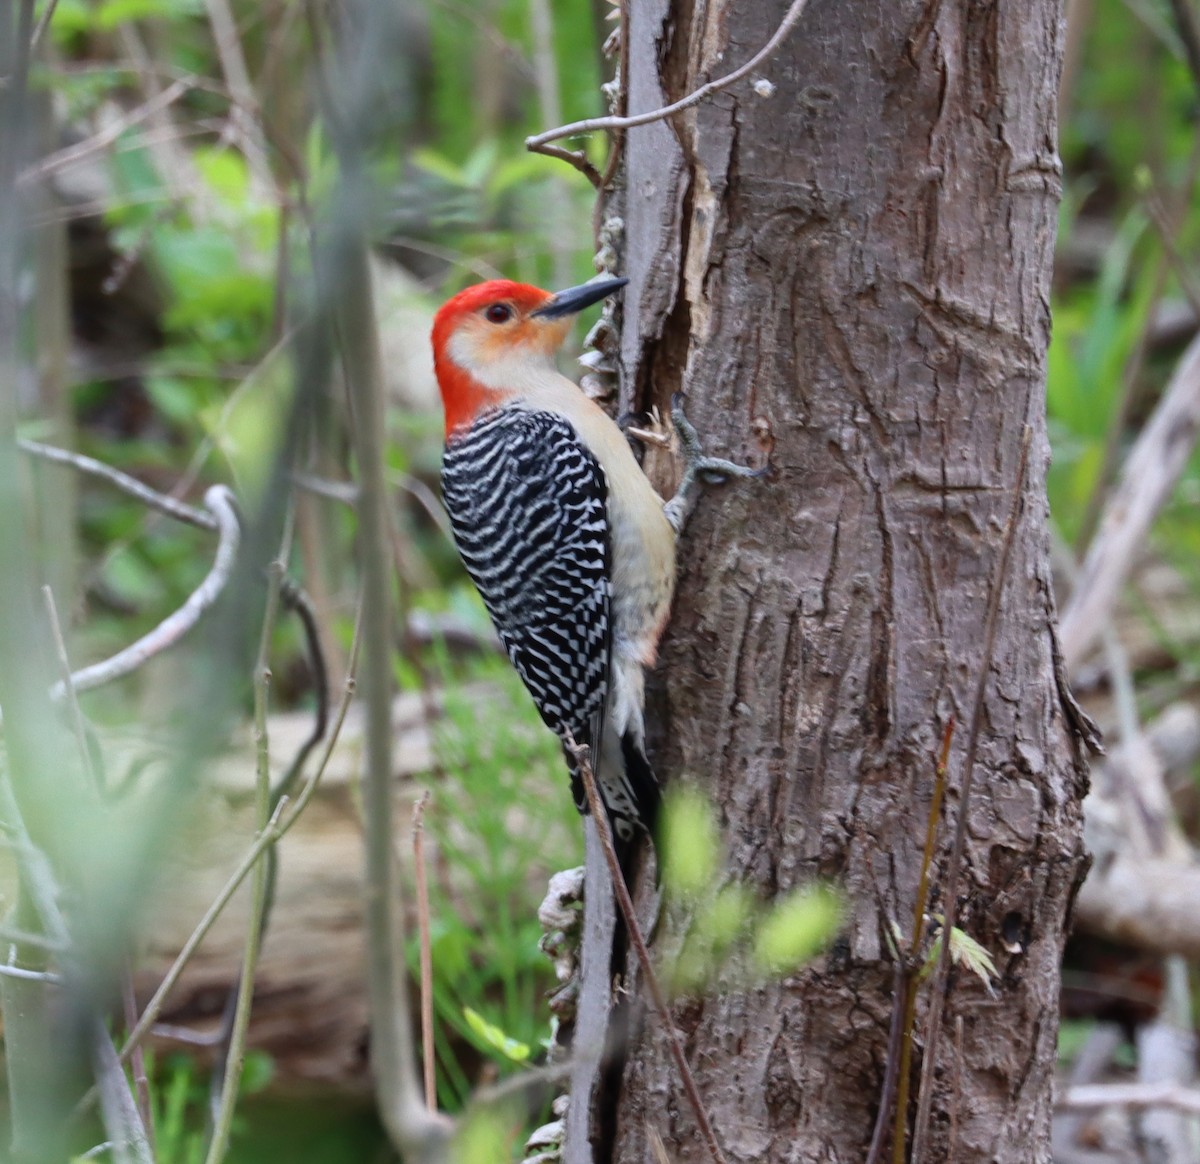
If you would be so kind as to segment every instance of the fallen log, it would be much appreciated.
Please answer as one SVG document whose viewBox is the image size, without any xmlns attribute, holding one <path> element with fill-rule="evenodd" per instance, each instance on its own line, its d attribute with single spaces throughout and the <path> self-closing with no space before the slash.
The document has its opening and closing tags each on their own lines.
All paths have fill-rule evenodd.
<svg viewBox="0 0 1200 1164">
<path fill-rule="evenodd" d="M 256 978 L 249 1044 L 273 1057 L 273 1087 L 286 1092 L 312 1086 L 367 1093 L 367 1031 L 362 894 L 362 844 L 358 784 L 363 743 L 361 717 L 353 706 L 315 796 L 281 844 L 277 897 Z M 148 1000 L 198 921 L 254 841 L 254 748 L 248 727 L 226 756 L 213 765 L 146 913 L 134 982 L 140 1006 Z M 242 885 L 189 964 L 163 1011 L 154 1044 L 163 1051 L 187 1046 L 203 1061 L 210 1055 L 203 1042 L 215 1034 L 241 962 L 249 904 L 248 885 Z M 458 804 L 438 804 L 439 779 L 433 736 L 436 730 L 420 697 L 406 694 L 394 702 L 397 843 L 403 868 L 411 868 L 411 809 L 426 787 L 434 789 L 429 814 L 461 811 Z M 528 744 L 521 780 L 528 781 L 531 803 L 565 794 L 557 773 L 544 763 L 545 744 L 508 703 L 509 694 L 481 688 L 472 699 L 519 723 L 511 731 Z M 268 728 L 276 778 L 312 727 L 310 716 L 290 713 L 272 717 Z M 432 840 L 427 844 L 430 878 L 448 891 L 452 901 L 469 902 L 471 887 L 439 857 Z M 529 867 L 528 915 L 534 917 L 558 848 L 558 835 L 546 849 L 544 864 Z M 412 896 L 405 903 L 412 933 L 416 933 Z M 432 715 L 440 720 L 440 702 L 433 700 Z"/>
</svg>

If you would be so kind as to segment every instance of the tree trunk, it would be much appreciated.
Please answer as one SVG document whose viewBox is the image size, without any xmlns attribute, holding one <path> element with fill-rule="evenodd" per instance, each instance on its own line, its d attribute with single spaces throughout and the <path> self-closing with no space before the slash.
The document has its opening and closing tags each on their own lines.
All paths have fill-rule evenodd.
<svg viewBox="0 0 1200 1164">
<path fill-rule="evenodd" d="M 1059 671 L 1047 531 L 1044 371 L 1060 168 L 1055 145 L 1061 26 L 1057 0 L 813 3 L 778 55 L 758 72 L 679 117 L 626 134 L 624 198 L 626 304 L 621 363 L 626 405 L 661 407 L 680 389 L 711 452 L 772 467 L 771 478 L 712 492 L 681 541 L 678 598 L 650 696 L 657 769 L 667 781 L 696 781 L 718 804 L 730 871 L 769 901 L 817 878 L 832 878 L 847 894 L 847 916 L 833 950 L 799 973 L 761 988 L 680 1000 L 673 1010 L 710 1115 L 730 1161 L 863 1161 L 880 1101 L 892 1008 L 893 963 L 883 934 L 892 921 L 909 933 L 940 737 L 955 717 L 947 804 L 937 842 L 932 913 L 940 915 L 963 779 L 974 690 L 987 670 L 957 921 L 997 961 L 993 995 L 971 974 L 953 971 L 936 1064 L 927 1161 L 1047 1161 L 1060 960 L 1073 893 L 1084 870 L 1079 807 L 1087 779 Z M 779 24 L 786 0 L 634 0 L 630 6 L 628 108 L 633 113 L 676 99 L 752 56 Z M 651 1160 L 650 1128 L 676 1162 L 708 1159 L 657 1022 L 647 1016 L 628 1049 L 616 1110 L 614 1160 Z M 1007 520 L 1020 500 L 990 658 L 982 634 Z M 921 990 L 912 1086 L 916 1095 L 929 984 Z M 688 922 L 676 907 L 660 922 L 660 945 Z M 653 453 L 647 467 L 666 491 L 667 460 Z M 1025 426 L 1032 430 L 1027 469 L 1020 481 Z"/>
</svg>

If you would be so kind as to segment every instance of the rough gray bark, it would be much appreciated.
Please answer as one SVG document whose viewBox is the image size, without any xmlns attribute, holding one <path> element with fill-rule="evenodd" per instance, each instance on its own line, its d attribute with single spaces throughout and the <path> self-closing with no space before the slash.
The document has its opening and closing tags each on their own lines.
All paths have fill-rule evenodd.
<svg viewBox="0 0 1200 1164">
<path fill-rule="evenodd" d="M 731 877 L 746 879 L 768 900 L 821 876 L 841 883 L 852 905 L 841 938 L 815 965 L 773 986 L 682 1001 L 674 1009 L 711 1116 L 731 1161 L 863 1161 L 882 1088 L 893 968 L 882 935 L 889 916 L 909 929 L 938 743 L 949 716 L 958 718 L 934 892 L 946 878 L 973 691 L 982 667 L 988 674 L 958 922 L 993 955 L 1001 973 L 992 998 L 968 975 L 952 975 L 926 1160 L 1047 1161 L 1060 958 L 1072 895 L 1083 870 L 1079 804 L 1087 778 L 1055 675 L 1055 613 L 1048 560 L 1043 397 L 1049 285 L 1060 183 L 1054 102 L 1062 35 L 1058 1 L 902 0 L 893 4 L 816 0 L 766 74 L 776 91 L 762 96 L 748 79 L 667 125 L 630 130 L 625 139 L 625 219 L 627 294 L 621 357 L 626 405 L 665 404 L 681 388 L 711 451 L 774 467 L 770 482 L 730 486 L 703 505 L 681 543 L 678 601 L 651 693 L 657 768 L 667 780 L 695 780 L 720 809 Z M 750 57 L 779 23 L 785 1 L 636 0 L 630 5 L 628 107 L 633 113 L 676 98 Z M 627 1055 L 612 1159 L 651 1160 L 650 1127 L 676 1162 L 706 1159 L 660 1030 L 646 1018 Z M 992 660 L 984 660 L 982 627 L 1003 527 L 1012 506 L 1025 425 L 1034 436 Z M 667 462 L 655 453 L 646 465 L 667 490 Z M 687 922 L 668 911 L 659 940 Z M 962 1016 L 961 1060 L 952 1031 Z"/>
</svg>

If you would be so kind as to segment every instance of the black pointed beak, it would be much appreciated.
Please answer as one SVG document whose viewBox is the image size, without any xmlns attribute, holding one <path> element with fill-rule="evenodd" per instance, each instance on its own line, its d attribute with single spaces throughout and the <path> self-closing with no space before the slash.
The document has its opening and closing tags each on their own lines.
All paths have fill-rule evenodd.
<svg viewBox="0 0 1200 1164">
<path fill-rule="evenodd" d="M 607 297 L 626 285 L 630 280 L 622 277 L 594 281 L 559 292 L 543 305 L 530 313 L 532 318 L 555 319 L 575 314 L 589 306 Z"/>
</svg>

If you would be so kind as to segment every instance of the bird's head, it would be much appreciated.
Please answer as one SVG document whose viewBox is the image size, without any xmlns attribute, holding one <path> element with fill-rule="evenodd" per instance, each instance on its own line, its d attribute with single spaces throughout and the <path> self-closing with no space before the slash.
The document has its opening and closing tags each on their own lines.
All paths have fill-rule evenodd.
<svg viewBox="0 0 1200 1164">
<path fill-rule="evenodd" d="M 496 279 L 467 288 L 442 305 L 435 318 L 432 333 L 434 364 L 445 410 L 447 436 L 470 423 L 482 411 L 520 395 L 530 376 L 553 366 L 554 356 L 566 337 L 573 315 L 623 287 L 629 280 L 608 277 L 554 294 L 530 285 Z"/>
</svg>

